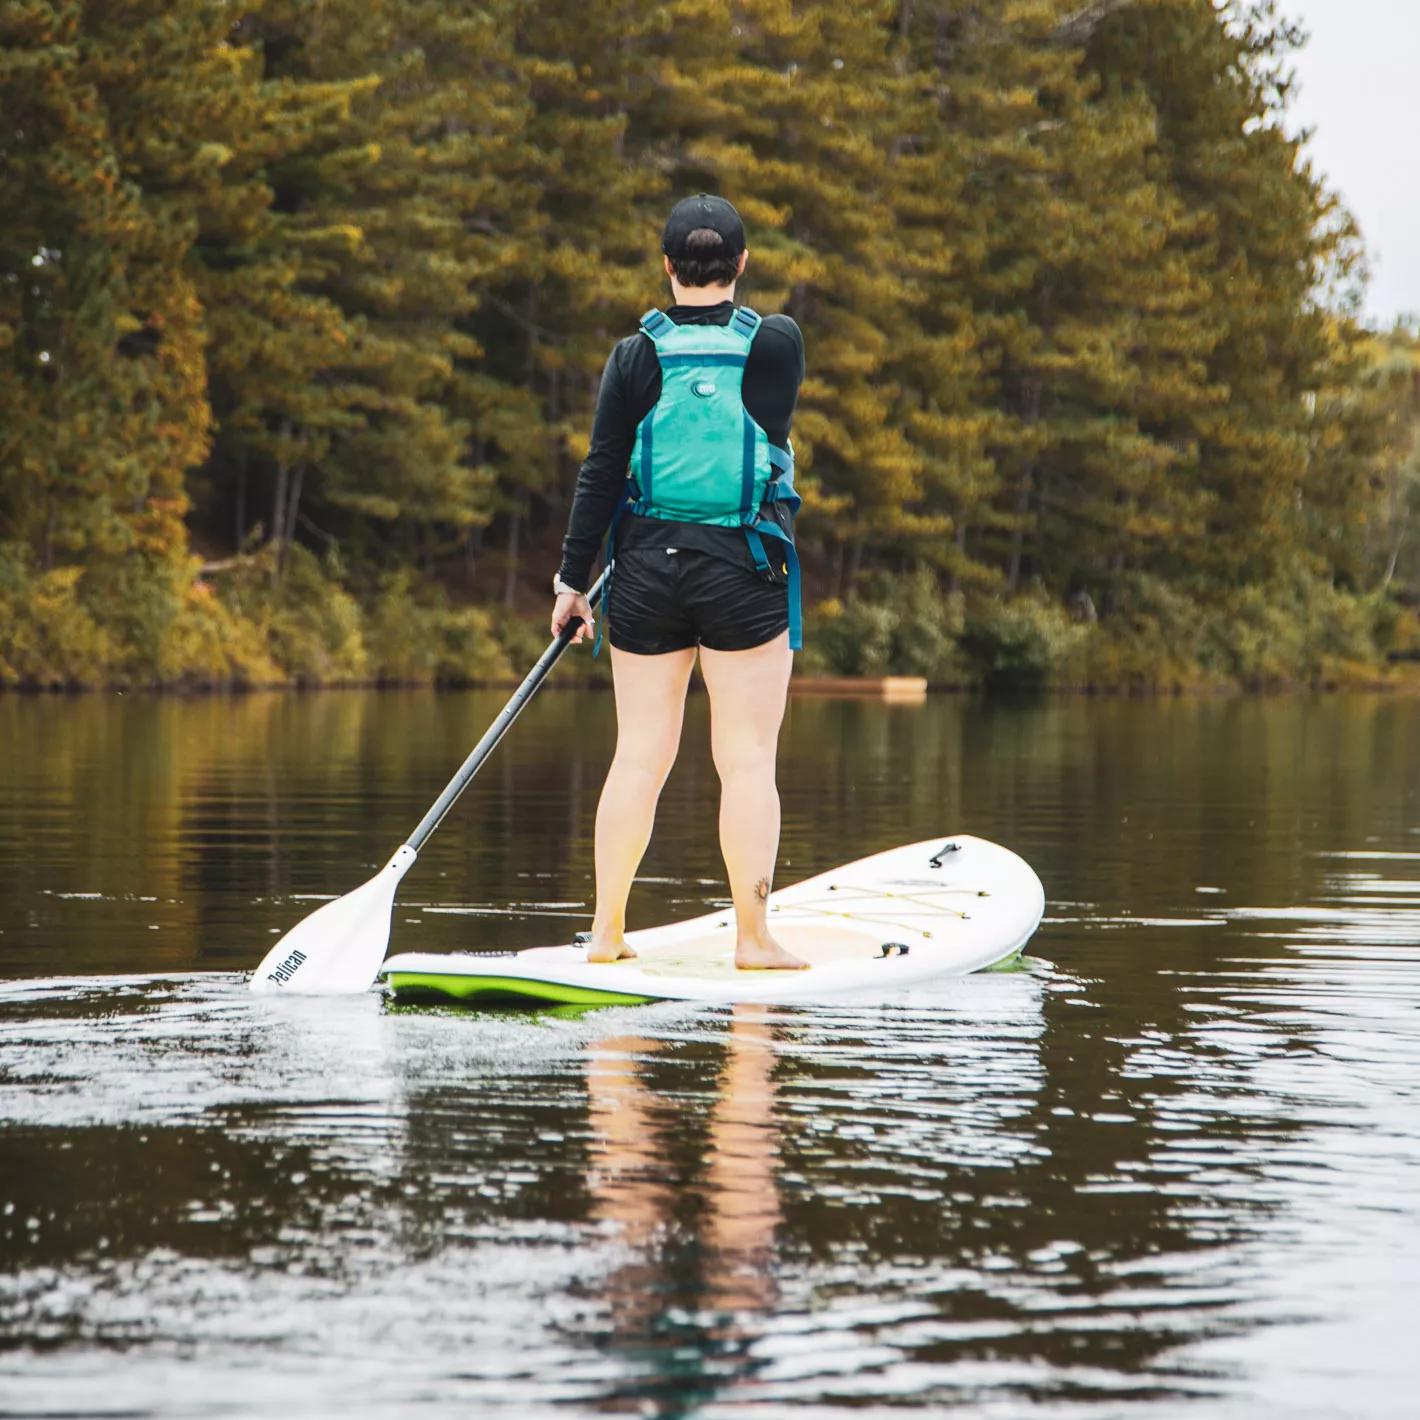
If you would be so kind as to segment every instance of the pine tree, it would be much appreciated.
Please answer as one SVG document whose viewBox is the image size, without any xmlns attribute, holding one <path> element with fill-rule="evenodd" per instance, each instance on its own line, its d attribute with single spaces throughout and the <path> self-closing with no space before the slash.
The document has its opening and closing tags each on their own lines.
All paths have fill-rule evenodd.
<svg viewBox="0 0 1420 1420">
<path fill-rule="evenodd" d="M 1214 585 L 1266 581 L 1288 568 L 1305 548 L 1305 535 L 1296 517 L 1311 466 L 1311 410 L 1335 354 L 1329 320 L 1315 296 L 1327 262 L 1345 233 L 1327 222 L 1331 203 L 1300 159 L 1298 141 L 1285 134 L 1277 108 L 1286 91 L 1277 71 L 1294 36 L 1269 18 L 1270 6 L 1224 16 L 1192 0 L 1156 0 L 1110 17 L 1093 36 L 1091 63 L 1121 83 L 1145 90 L 1158 114 L 1164 173 L 1198 233 L 1190 260 L 1208 286 L 1208 303 L 1219 334 L 1207 358 L 1207 379 L 1223 396 L 1191 414 L 1186 424 L 1198 450 L 1195 478 L 1207 519 L 1176 574 Z"/>
<path fill-rule="evenodd" d="M 207 292 L 214 328 L 214 388 L 223 425 L 219 468 L 227 485 L 255 474 L 267 481 L 271 511 L 266 535 L 280 547 L 294 537 L 303 506 L 333 511 L 339 532 L 367 557 L 379 555 L 371 519 L 406 525 L 406 554 L 419 530 L 444 525 L 456 534 L 485 520 L 484 475 L 471 457 L 468 422 L 459 415 L 478 401 L 467 370 L 479 348 L 456 325 L 473 304 L 472 284 L 489 243 L 477 229 L 491 184 L 479 171 L 479 144 L 496 143 L 509 122 L 498 85 L 481 86 L 493 22 L 480 11 L 461 17 L 440 6 L 386 4 L 313 13 L 303 6 L 267 5 L 244 21 L 243 37 L 261 53 L 263 90 L 273 98 L 294 92 L 306 101 L 262 171 L 272 195 L 254 233 L 231 231 L 211 247 Z"/>
<path fill-rule="evenodd" d="M 1098 0 L 868 0 L 714 0 L 364 1 L 253 0 L 237 13 L 196 0 L 133 0 L 87 7 L 35 0 L 0 12 L 0 596 L 33 579 L 70 599 L 122 673 L 164 673 L 171 628 L 196 605 L 187 528 L 204 554 L 267 544 L 272 567 L 298 556 L 308 590 L 320 580 L 293 542 L 336 551 L 327 568 L 361 586 L 417 567 L 422 591 L 493 561 L 507 600 L 544 579 L 540 547 L 560 534 L 606 351 L 664 291 L 655 236 L 672 200 L 701 188 L 725 192 L 746 216 L 752 256 L 741 299 L 794 315 L 806 331 L 809 371 L 795 425 L 811 593 L 850 588 L 860 568 L 933 577 L 988 611 L 1016 593 L 1128 615 L 1141 597 L 1226 610 L 1240 595 L 1275 608 L 1301 583 L 1346 595 L 1408 585 L 1410 345 L 1368 346 L 1336 293 L 1356 267 L 1356 232 L 1281 126 L 1294 33 L 1271 0 Z"/>
<path fill-rule="evenodd" d="M 0 285 L 4 292 L 0 409 L 0 536 L 43 570 L 73 567 L 85 602 L 151 665 L 186 584 L 184 476 L 205 451 L 209 431 L 201 309 L 184 264 L 192 241 L 195 195 L 221 166 L 221 153 L 194 137 L 192 119 L 224 72 L 220 19 L 199 5 L 133 2 L 96 9 L 41 4 L 6 9 L 0 39 L 5 122 L 0 140 L 0 202 L 8 216 L 0 235 Z"/>
<path fill-rule="evenodd" d="M 539 522 L 555 537 L 564 525 L 576 468 L 585 453 L 599 378 L 613 342 L 634 330 L 638 314 L 663 299 L 664 285 L 651 264 L 657 248 L 653 223 L 665 185 L 663 176 L 640 158 L 641 111 L 655 101 L 659 58 L 674 11 L 609 0 L 592 5 L 553 0 L 516 4 L 511 13 L 509 62 L 524 87 L 529 106 L 520 151 L 528 196 L 519 221 L 506 223 L 505 259 L 480 292 L 480 307 L 471 326 L 483 353 L 481 376 L 497 402 L 497 505 L 503 516 L 498 531 L 504 552 L 503 599 L 513 601 L 520 578 L 543 590 L 548 568 L 527 558 L 527 545 Z"/>
</svg>

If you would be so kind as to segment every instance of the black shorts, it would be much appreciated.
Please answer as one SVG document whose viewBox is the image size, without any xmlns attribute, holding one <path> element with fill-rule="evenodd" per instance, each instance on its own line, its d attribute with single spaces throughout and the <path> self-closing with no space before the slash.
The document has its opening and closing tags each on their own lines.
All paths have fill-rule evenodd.
<svg viewBox="0 0 1420 1420">
<path fill-rule="evenodd" d="M 607 634 L 614 648 L 638 654 L 663 654 L 700 644 L 717 651 L 747 650 L 772 640 L 788 628 L 787 586 L 735 561 L 693 549 L 649 548 L 624 550 L 616 555 L 609 600 Z"/>
</svg>

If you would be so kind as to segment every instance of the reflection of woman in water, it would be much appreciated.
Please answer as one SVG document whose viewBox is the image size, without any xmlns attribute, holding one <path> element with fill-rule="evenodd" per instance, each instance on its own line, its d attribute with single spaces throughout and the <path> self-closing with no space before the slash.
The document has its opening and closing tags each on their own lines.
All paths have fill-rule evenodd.
<svg viewBox="0 0 1420 1420">
<path fill-rule="evenodd" d="M 773 1117 L 773 1040 L 764 1005 L 735 1006 L 728 1035 L 728 1053 L 710 1116 L 702 1186 L 695 1190 L 699 1207 L 690 1215 L 680 1204 L 682 1195 L 671 1134 L 685 1119 L 642 1082 L 637 1057 L 664 1048 L 665 1041 L 626 1036 L 599 1041 L 587 1059 L 592 1135 L 587 1179 L 594 1219 L 615 1225 L 619 1242 L 634 1253 L 604 1283 L 616 1338 L 629 1341 L 649 1334 L 669 1307 L 737 1313 L 740 1326 L 712 1330 L 714 1340 L 744 1339 L 745 1313 L 769 1313 L 778 1299 L 772 1264 L 775 1231 L 782 1218 L 775 1177 L 780 1141 Z"/>
</svg>

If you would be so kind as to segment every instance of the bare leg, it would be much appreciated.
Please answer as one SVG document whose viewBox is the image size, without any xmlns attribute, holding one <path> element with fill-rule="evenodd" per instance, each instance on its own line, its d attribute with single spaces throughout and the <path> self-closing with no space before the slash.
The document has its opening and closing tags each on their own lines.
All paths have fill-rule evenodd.
<svg viewBox="0 0 1420 1420">
<path fill-rule="evenodd" d="M 745 968 L 800 969 L 808 965 L 783 949 L 769 933 L 766 904 L 778 851 L 780 805 L 775 778 L 778 735 L 783 717 L 792 658 L 787 631 L 769 643 L 746 651 L 722 652 L 701 648 L 701 665 L 711 702 L 713 758 L 721 780 L 720 839 L 735 909 L 737 932 L 736 965 Z"/>
<path fill-rule="evenodd" d="M 659 795 L 675 758 L 681 734 L 686 689 L 696 653 L 694 647 L 661 655 L 638 655 L 610 647 L 618 726 L 617 748 L 599 801 L 595 829 L 596 907 L 587 961 L 606 962 L 636 955 L 624 940 L 626 904 L 634 876 L 649 841 Z"/>
</svg>

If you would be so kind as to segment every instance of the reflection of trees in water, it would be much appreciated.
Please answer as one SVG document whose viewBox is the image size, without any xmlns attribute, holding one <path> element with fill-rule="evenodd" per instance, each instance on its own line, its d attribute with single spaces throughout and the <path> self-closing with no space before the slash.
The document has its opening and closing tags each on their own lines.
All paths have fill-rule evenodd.
<svg viewBox="0 0 1420 1420">
<path fill-rule="evenodd" d="M 1220 907 L 1318 901 L 1326 868 L 1309 855 L 1405 831 L 1420 720 L 1402 700 L 1341 696 L 1331 700 L 1050 701 L 1009 706 L 936 699 L 917 709 L 795 701 L 785 742 L 786 881 L 848 855 L 962 826 L 1012 845 L 1041 871 L 1055 918 L 1036 943 L 1060 974 L 943 985 L 904 1010 L 736 1014 L 689 1039 L 644 1033 L 594 1045 L 585 1058 L 487 1059 L 448 1042 L 403 1098 L 401 1159 L 388 1179 L 366 1159 L 316 1159 L 274 1118 L 251 1147 L 174 1132 L 141 1150 L 108 1131 L 16 1139 L 20 1199 L 56 1197 L 76 1219 L 73 1245 L 41 1233 L 34 1258 L 47 1265 L 83 1247 L 106 1191 L 140 1250 L 166 1228 L 178 1249 L 241 1250 L 297 1216 L 317 1257 L 336 1257 L 349 1211 L 401 1260 L 479 1253 L 469 1233 L 526 1224 L 544 1256 L 590 1219 L 608 1230 L 569 1249 L 565 1287 L 594 1294 L 606 1309 L 589 1337 L 626 1363 L 617 1396 L 703 1394 L 755 1374 L 754 1337 L 784 1311 L 843 1310 L 841 1325 L 923 1363 L 1000 1360 L 1051 1367 L 1104 1366 L 1155 1385 L 1179 1336 L 1232 1325 L 1224 1308 L 1247 1295 L 1248 1250 L 1287 1199 L 1268 1170 L 1310 1120 L 1286 1061 L 1315 1048 L 1306 1012 L 1216 1011 L 1205 984 L 1292 958 L 1293 944 L 1231 927 L 1142 927 L 1137 918 L 1201 916 Z M 0 923 L 27 970 L 79 971 L 89 942 L 128 971 L 189 963 L 198 945 L 225 949 L 220 965 L 248 965 L 242 945 L 291 915 L 276 894 L 346 888 L 406 830 L 502 697 L 341 694 L 197 700 L 0 700 L 0 741 L 21 771 L 0 785 Z M 540 699 L 423 858 L 402 899 L 494 902 L 585 897 L 591 860 L 584 833 L 609 738 L 609 698 L 568 694 Z M 713 786 L 693 703 L 685 753 L 665 799 L 654 874 L 671 867 L 682 882 L 638 887 L 640 913 L 684 912 L 719 871 L 707 806 Z M 446 944 L 519 945 L 566 928 L 566 919 L 446 919 Z M 171 1231 L 213 1163 L 236 1220 Z M 906 1299 L 921 1328 L 874 1320 L 872 1305 Z M 396 916 L 402 946 L 428 946 L 435 926 L 411 927 Z M 54 904 L 44 890 L 105 892 L 104 902 Z M 467 1017 L 454 1034 L 465 1043 L 492 1028 Z M 103 1152 L 115 1165 L 83 1172 L 83 1159 Z"/>
<path fill-rule="evenodd" d="M 0 697 L 0 848 L 8 868 L 0 877 L 0 947 L 10 968 L 30 972 L 251 966 L 265 948 L 271 929 L 291 926 L 291 893 L 320 894 L 348 890 L 402 840 L 506 697 L 500 692 L 391 691 L 211 696 Z M 610 698 L 547 695 L 428 847 L 400 899 L 490 904 L 587 897 L 591 848 L 582 834 L 609 749 Z M 530 944 L 527 920 L 429 918 L 415 921 L 398 923 L 410 948 Z M 536 928 L 537 937 L 571 935 L 566 918 Z M 89 899 L 56 898 L 57 893 L 101 894 Z"/>
<path fill-rule="evenodd" d="M 839 1020 L 805 1021 L 780 1071 L 779 1104 L 784 1120 L 782 1266 L 816 1279 L 801 1305 L 839 1312 L 843 1328 L 859 1323 L 915 1364 L 946 1369 L 957 1362 L 1041 1367 L 1042 1390 L 1057 1394 L 1061 1369 L 1089 1364 L 1140 1377 L 1141 1393 L 1168 1391 L 1166 1354 L 1182 1340 L 1247 1325 L 1230 1319 L 1226 1307 L 1246 1300 L 1239 1246 L 1258 1239 L 1276 1202 L 1247 1198 L 1247 1188 L 1268 1176 L 1267 1145 L 1295 1136 L 1301 1123 L 1285 1109 L 1256 1110 L 1246 1062 L 1212 1061 L 1183 1002 L 1164 1007 L 1177 985 L 1142 984 L 1125 972 L 1105 983 L 1022 977 L 975 980 L 934 993 L 940 1007 L 884 1014 L 875 1030 L 870 1012 L 844 1012 Z M 1166 1153 L 1181 1129 L 1202 1136 L 1233 1175 L 1231 1190 L 1179 1188 L 1184 1172 Z M 877 1331 L 872 1304 L 908 1305 L 915 1324 Z M 1295 1031 L 1271 1025 L 1265 1047 L 1280 1055 L 1299 1047 Z M 1220 1092 L 1205 1114 L 1190 1112 L 1201 1088 Z M 1128 1392 L 1112 1383 L 1096 1392 L 1115 1401 Z M 1225 1096 L 1235 1088 L 1242 1110 L 1230 1116 Z M 1081 1399 L 1097 1391 L 1087 1377 L 1079 1379 Z M 1018 1370 L 998 1382 L 1011 1388 L 1026 1372 Z"/>
<path fill-rule="evenodd" d="M 1101 912 L 1197 909 L 1194 887 L 1226 877 L 1234 901 L 1297 902 L 1308 892 L 1307 848 L 1352 846 L 1406 813 L 1407 766 L 1420 758 L 1420 726 L 1401 697 L 1341 696 L 1329 698 L 1126 700 L 1063 698 L 1012 704 L 942 696 L 915 707 L 796 698 L 790 705 L 779 774 L 785 817 L 780 883 L 890 845 L 963 828 L 1014 846 L 1042 873 L 1050 899 L 1089 903 Z M 290 926 L 288 894 L 341 892 L 389 856 L 503 700 L 501 691 L 443 694 L 396 691 L 202 697 L 0 697 L 0 922 L 5 965 L 26 972 L 250 965 L 273 929 Z M 591 813 L 614 733 L 609 695 L 549 692 L 537 700 L 430 844 L 401 892 L 401 904 L 492 905 L 503 913 L 469 918 L 407 912 L 396 919 L 398 945 L 414 949 L 523 946 L 568 937 L 591 907 Z M 704 696 L 691 697 L 683 749 L 661 803 L 656 834 L 631 906 L 637 923 L 692 914 L 724 891 L 710 806 L 718 794 L 708 753 Z M 1168 951 L 1211 963 L 1214 945 L 1201 934 L 1173 934 Z M 104 893 L 100 905 L 46 895 L 59 892 Z M 538 916 L 537 902 L 567 903 L 563 915 Z"/>
<path fill-rule="evenodd" d="M 12 1303 L 5 1324 L 10 1342 L 71 1340 L 90 1332 L 105 1335 L 103 1319 L 89 1319 L 83 1285 L 75 1284 L 72 1297 L 56 1296 L 55 1277 L 65 1268 L 81 1278 L 90 1272 L 99 1280 L 114 1269 L 158 1253 L 166 1258 L 243 1259 L 257 1248 L 270 1246 L 281 1231 L 310 1226 L 323 1200 L 292 1183 L 293 1174 L 305 1180 L 311 1168 L 308 1148 L 294 1145 L 276 1154 L 263 1142 L 233 1137 L 213 1128 L 168 1125 L 142 1130 L 127 1125 L 8 1130 L 0 1171 L 0 1195 L 9 1207 L 0 1221 L 0 1249 L 7 1271 L 19 1278 L 34 1271 L 30 1286 L 16 1288 L 34 1303 L 31 1316 Z M 142 1336 L 143 1326 L 120 1318 L 111 1326 L 111 1339 Z"/>
</svg>

